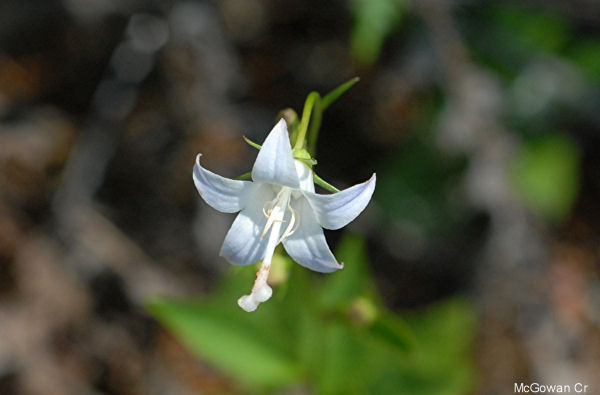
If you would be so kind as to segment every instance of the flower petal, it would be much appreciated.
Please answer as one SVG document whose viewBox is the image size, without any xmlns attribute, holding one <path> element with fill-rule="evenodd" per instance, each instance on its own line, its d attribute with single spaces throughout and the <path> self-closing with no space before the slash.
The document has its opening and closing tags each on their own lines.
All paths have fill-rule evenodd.
<svg viewBox="0 0 600 395">
<path fill-rule="evenodd" d="M 313 172 L 311 168 L 310 168 L 304 163 L 298 160 L 294 160 L 294 162 L 299 181 L 300 189 L 304 191 L 313 192 L 314 194 L 314 187 Z"/>
<path fill-rule="evenodd" d="M 201 153 L 196 157 L 196 163 L 193 169 L 193 180 L 198 191 L 203 200 L 218 211 L 229 213 L 233 213 L 242 210 L 246 205 L 256 189 L 257 185 L 252 182 L 230 179 L 220 176 L 205 169 L 200 164 Z"/>
<path fill-rule="evenodd" d="M 284 247 L 292 259 L 301 265 L 315 271 L 327 273 L 343 268 L 343 264 L 338 263 L 328 246 L 322 229 L 318 223 L 308 202 L 303 196 L 292 202 L 292 206 L 299 212 L 300 222 L 297 230 L 291 235 L 283 241 Z"/>
<path fill-rule="evenodd" d="M 261 240 L 260 236 L 267 220 L 262 211 L 265 203 L 271 200 L 275 197 L 275 193 L 271 187 L 267 185 L 260 185 L 246 207 L 237 216 L 227 234 L 221 248 L 220 255 L 226 259 L 232 264 L 237 265 L 246 265 L 251 264 L 263 259 L 268 238 L 267 236 Z"/>
<path fill-rule="evenodd" d="M 376 175 L 375 174 L 366 182 L 358 184 L 334 194 L 322 195 L 303 191 L 309 202 L 320 224 L 323 228 L 333 230 L 338 229 L 346 225 L 353 220 L 362 212 L 369 202 L 374 191 L 376 180 Z"/>
<path fill-rule="evenodd" d="M 282 118 L 275 126 L 265 140 L 259 152 L 252 170 L 252 179 L 255 181 L 288 186 L 297 189 L 299 188 L 299 181 L 297 175 L 285 120 Z"/>
</svg>

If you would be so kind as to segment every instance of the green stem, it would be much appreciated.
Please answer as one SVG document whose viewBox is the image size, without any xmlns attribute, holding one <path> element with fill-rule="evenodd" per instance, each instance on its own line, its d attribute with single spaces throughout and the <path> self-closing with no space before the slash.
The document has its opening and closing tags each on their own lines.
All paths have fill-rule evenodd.
<svg viewBox="0 0 600 395">
<path fill-rule="evenodd" d="M 316 184 L 331 192 L 336 193 L 340 191 L 340 190 L 325 181 L 317 175 L 317 174 L 313 172 L 313 178 Z"/>
<path fill-rule="evenodd" d="M 310 126 L 307 139 L 308 149 L 309 153 L 314 157 L 316 154 L 316 145 L 321 124 L 323 111 L 322 109 L 322 105 L 320 96 L 317 97 L 314 103 L 314 109 L 312 113 L 312 117 L 311 121 L 309 125 Z"/>
<path fill-rule="evenodd" d="M 303 148 L 305 141 L 306 135 L 308 130 L 308 126 L 312 111 L 316 100 L 320 100 L 320 97 L 318 93 L 313 91 L 308 96 L 305 102 L 303 110 L 302 118 L 300 122 L 299 130 L 298 135 L 294 149 L 299 149 Z"/>
</svg>

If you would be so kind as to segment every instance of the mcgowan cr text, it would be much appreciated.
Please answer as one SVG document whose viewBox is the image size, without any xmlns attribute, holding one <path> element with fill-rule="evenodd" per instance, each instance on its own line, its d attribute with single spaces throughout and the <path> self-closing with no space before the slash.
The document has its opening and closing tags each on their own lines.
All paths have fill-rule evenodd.
<svg viewBox="0 0 600 395">
<path fill-rule="evenodd" d="M 514 393 L 520 394 L 533 393 L 537 394 L 542 393 L 550 394 L 557 393 L 588 393 L 590 390 L 588 385 L 581 383 L 575 383 L 574 385 L 546 384 L 542 384 L 535 382 L 531 383 L 514 383 Z"/>
</svg>

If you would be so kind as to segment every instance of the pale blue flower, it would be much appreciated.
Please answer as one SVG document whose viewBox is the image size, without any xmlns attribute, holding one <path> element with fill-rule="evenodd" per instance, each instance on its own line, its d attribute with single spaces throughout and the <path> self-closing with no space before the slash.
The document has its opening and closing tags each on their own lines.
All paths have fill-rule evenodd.
<svg viewBox="0 0 600 395">
<path fill-rule="evenodd" d="M 273 290 L 266 284 L 275 247 L 281 242 L 291 258 L 301 265 L 318 272 L 332 272 L 343 267 L 343 262 L 339 264 L 328 246 L 322 229 L 338 229 L 346 225 L 358 216 L 368 204 L 374 191 L 376 179 L 375 173 L 368 181 L 333 194 L 323 195 L 315 194 L 312 170 L 302 161 L 294 159 L 285 122 L 282 118 L 267 137 L 259 152 L 252 170 L 252 181 L 235 180 L 222 177 L 207 170 L 200 165 L 200 153 L 197 157 L 193 172 L 194 182 L 203 200 L 218 211 L 229 213 L 240 212 L 226 235 L 220 254 L 233 265 L 247 265 L 263 260 L 251 294 L 243 296 L 237 302 L 245 311 L 254 311 L 261 302 L 270 298 Z"/>
</svg>

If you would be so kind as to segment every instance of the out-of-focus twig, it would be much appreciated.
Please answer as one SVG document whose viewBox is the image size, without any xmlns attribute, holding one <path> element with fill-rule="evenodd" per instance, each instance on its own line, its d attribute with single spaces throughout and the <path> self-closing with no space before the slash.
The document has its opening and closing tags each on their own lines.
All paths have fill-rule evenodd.
<svg viewBox="0 0 600 395">
<path fill-rule="evenodd" d="M 144 14 L 135 14 L 129 19 L 122 42 L 113 51 L 109 68 L 94 95 L 91 109 L 62 174 L 62 181 L 54 197 L 53 206 L 60 236 L 76 259 L 71 260 L 76 266 L 76 270 L 85 277 L 93 276 L 107 267 L 119 274 L 128 285 L 134 300 L 141 302 L 153 294 L 181 294 L 185 289 L 167 271 L 152 263 L 151 259 L 126 235 L 100 213 L 94 198 L 104 179 L 105 173 L 114 153 L 126 121 L 134 108 L 139 88 L 152 69 L 158 52 L 168 39 L 168 29 L 166 20 L 157 16 Z"/>
</svg>

